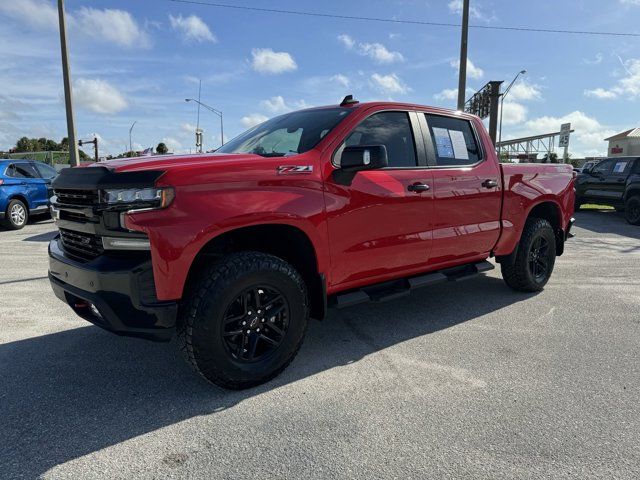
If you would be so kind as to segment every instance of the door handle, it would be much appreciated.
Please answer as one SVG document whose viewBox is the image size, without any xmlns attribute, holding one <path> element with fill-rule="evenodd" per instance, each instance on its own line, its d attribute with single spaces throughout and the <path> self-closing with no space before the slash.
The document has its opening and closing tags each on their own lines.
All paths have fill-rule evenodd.
<svg viewBox="0 0 640 480">
<path fill-rule="evenodd" d="M 499 185 L 498 184 L 497 181 L 490 179 L 486 179 L 482 184 L 483 187 L 488 189 L 495 188 Z"/>
<path fill-rule="evenodd" d="M 415 183 L 413 184 L 412 184 L 407 187 L 408 191 L 419 193 L 427 191 L 430 189 L 429 185 L 422 183 Z"/>
</svg>

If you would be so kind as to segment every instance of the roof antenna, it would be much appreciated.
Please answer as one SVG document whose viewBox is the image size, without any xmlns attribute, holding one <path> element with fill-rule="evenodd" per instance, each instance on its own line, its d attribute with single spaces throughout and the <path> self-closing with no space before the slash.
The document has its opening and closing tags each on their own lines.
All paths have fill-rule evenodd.
<svg viewBox="0 0 640 480">
<path fill-rule="evenodd" d="M 350 95 L 345 96 L 340 105 L 341 106 L 345 106 L 354 105 L 359 103 L 360 102 L 352 97 L 354 96 L 350 94 Z"/>
</svg>

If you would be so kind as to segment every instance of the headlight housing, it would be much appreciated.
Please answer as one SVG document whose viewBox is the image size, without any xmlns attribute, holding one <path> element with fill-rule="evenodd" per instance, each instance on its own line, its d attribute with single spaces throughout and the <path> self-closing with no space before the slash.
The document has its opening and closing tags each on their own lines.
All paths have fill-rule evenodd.
<svg viewBox="0 0 640 480">
<path fill-rule="evenodd" d="M 101 191 L 100 198 L 101 203 L 109 207 L 118 207 L 130 209 L 160 209 L 168 207 L 172 202 L 175 196 L 173 188 L 169 187 L 152 187 L 150 188 L 112 189 L 106 189 Z"/>
</svg>

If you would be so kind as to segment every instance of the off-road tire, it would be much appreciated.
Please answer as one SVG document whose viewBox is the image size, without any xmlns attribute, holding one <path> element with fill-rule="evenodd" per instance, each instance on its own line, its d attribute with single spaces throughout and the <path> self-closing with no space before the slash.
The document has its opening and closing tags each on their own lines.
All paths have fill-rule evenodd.
<svg viewBox="0 0 640 480">
<path fill-rule="evenodd" d="M 189 363 L 207 380 L 223 388 L 238 390 L 253 387 L 271 380 L 284 370 L 294 359 L 303 341 L 309 319 L 309 304 L 306 286 L 301 276 L 290 264 L 275 256 L 256 252 L 240 252 L 224 256 L 204 270 L 191 285 L 186 300 L 180 307 L 177 329 L 179 345 Z M 289 323 L 282 342 L 268 358 L 251 363 L 243 363 L 232 357 L 223 338 L 225 312 L 239 295 L 258 284 L 272 286 L 282 293 L 289 309 Z"/>
<path fill-rule="evenodd" d="M 555 234 L 551 225 L 546 219 L 530 218 L 526 222 L 520 241 L 515 253 L 501 260 L 501 271 L 504 280 L 509 287 L 515 290 L 525 292 L 534 292 L 541 291 L 549 280 L 553 270 L 556 254 Z M 530 264 L 532 249 L 534 242 L 541 238 L 545 241 L 548 249 L 545 255 L 547 266 L 546 273 L 540 279 L 535 276 Z"/>
<path fill-rule="evenodd" d="M 28 221 L 29 217 L 29 211 L 27 206 L 22 201 L 17 199 L 12 199 L 9 203 L 5 212 L 5 217 L 1 225 L 8 229 L 13 230 L 18 230 L 24 228 Z M 16 209 L 22 212 L 23 216 L 24 216 L 22 221 L 17 221 L 13 218 L 12 214 Z"/>
<path fill-rule="evenodd" d="M 625 203 L 625 218 L 628 223 L 634 225 L 640 225 L 640 196 L 636 195 L 628 198 Z"/>
</svg>

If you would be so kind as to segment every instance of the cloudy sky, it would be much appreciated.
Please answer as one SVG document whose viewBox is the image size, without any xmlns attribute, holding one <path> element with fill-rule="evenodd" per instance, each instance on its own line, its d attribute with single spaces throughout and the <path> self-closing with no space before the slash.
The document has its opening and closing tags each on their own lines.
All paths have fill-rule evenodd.
<svg viewBox="0 0 640 480">
<path fill-rule="evenodd" d="M 259 12 L 161 0 L 66 0 L 70 49 L 78 134 L 81 139 L 97 133 L 105 153 L 117 154 L 128 147 L 130 124 L 137 122 L 133 132 L 134 148 L 146 148 L 164 140 L 174 152 L 186 152 L 193 148 L 196 108 L 183 99 L 197 96 L 198 80 L 202 79 L 202 101 L 225 113 L 225 136 L 232 137 L 252 125 L 277 114 L 302 107 L 334 103 L 350 92 L 361 100 L 392 100 L 455 107 L 459 37 L 458 28 L 333 19 Z M 571 149 L 574 157 L 606 153 L 605 136 L 640 125 L 640 38 L 508 31 L 472 28 L 469 41 L 468 87 L 475 90 L 490 80 L 511 80 L 520 69 L 529 71 L 510 93 L 505 104 L 503 138 L 559 131 L 559 124 L 570 121 L 575 129 Z M 56 8 L 53 0 L 0 0 L 0 149 L 9 149 L 21 135 L 59 139 L 66 135 Z M 537 28 L 640 33 L 640 0 L 609 0 L 605 9 L 601 0 L 515 2 L 506 0 L 472 0 L 471 24 L 478 26 L 520 26 Z M 461 0 L 326 0 L 322 2 L 283 0 L 226 0 L 227 4 L 397 19 L 459 23 Z M 218 146 L 220 139 L 218 118 L 206 111 L 200 112 L 206 148 Z"/>
</svg>

